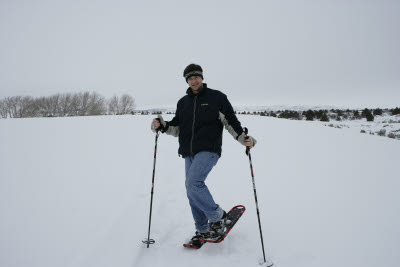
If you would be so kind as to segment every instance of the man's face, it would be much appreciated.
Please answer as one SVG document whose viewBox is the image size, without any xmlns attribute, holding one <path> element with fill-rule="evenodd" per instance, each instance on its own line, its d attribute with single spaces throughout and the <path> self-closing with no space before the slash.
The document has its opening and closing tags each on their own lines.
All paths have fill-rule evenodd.
<svg viewBox="0 0 400 267">
<path fill-rule="evenodd" d="M 189 78 L 187 82 L 192 89 L 193 93 L 198 93 L 199 89 L 203 86 L 203 82 L 202 84 L 203 78 L 202 80 L 201 76 L 193 76 Z"/>
</svg>

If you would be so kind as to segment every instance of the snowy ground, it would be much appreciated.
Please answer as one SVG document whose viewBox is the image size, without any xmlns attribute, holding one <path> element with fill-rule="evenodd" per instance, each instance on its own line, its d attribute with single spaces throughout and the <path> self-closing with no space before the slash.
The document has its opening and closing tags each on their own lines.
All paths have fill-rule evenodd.
<svg viewBox="0 0 400 267">
<path fill-rule="evenodd" d="M 222 244 L 207 244 L 198 251 L 184 249 L 182 245 L 195 231 L 184 190 L 184 161 L 177 156 L 177 139 L 163 135 L 159 138 L 152 230 L 151 236 L 157 242 L 148 249 L 140 242 L 147 236 L 148 215 L 153 159 L 154 136 L 149 129 L 152 116 L 106 116 L 96 117 L 17 119 L 0 120 L 0 266 L 11 267 L 56 267 L 124 266 L 135 267 L 174 266 L 256 266 L 262 257 L 248 160 L 242 147 L 226 133 L 224 137 L 223 155 L 207 181 L 216 201 L 226 210 L 237 204 L 244 204 L 248 210 Z M 317 122 L 295 121 L 256 116 L 238 116 L 260 143 L 252 150 L 253 162 L 267 254 L 277 266 L 288 267 L 354 266 L 367 267 L 396 267 L 400 261 L 400 206 L 398 157 L 400 150 L 400 141 L 388 138 L 380 138 L 352 130 L 333 129 Z"/>
<path fill-rule="evenodd" d="M 357 120 L 348 120 L 336 121 L 332 120 L 329 122 L 320 122 L 327 126 L 338 128 L 348 128 L 352 130 L 358 131 L 358 132 L 367 134 L 380 136 L 384 137 L 384 136 L 400 140 L 400 115 L 393 116 L 386 115 L 382 116 L 375 116 L 374 121 L 368 122 L 365 118 Z"/>
</svg>

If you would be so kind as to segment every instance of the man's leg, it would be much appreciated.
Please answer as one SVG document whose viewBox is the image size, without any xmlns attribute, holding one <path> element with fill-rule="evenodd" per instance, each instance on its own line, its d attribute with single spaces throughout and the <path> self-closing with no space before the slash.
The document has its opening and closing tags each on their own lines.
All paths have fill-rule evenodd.
<svg viewBox="0 0 400 267">
<path fill-rule="evenodd" d="M 208 231 L 208 220 L 213 221 L 219 220 L 223 214 L 223 210 L 214 202 L 213 198 L 204 182 L 212 168 L 215 166 L 219 158 L 218 154 L 209 152 L 200 152 L 192 158 L 187 157 L 185 160 L 186 170 L 186 185 L 187 195 L 191 208 L 197 231 L 204 233 Z"/>
</svg>

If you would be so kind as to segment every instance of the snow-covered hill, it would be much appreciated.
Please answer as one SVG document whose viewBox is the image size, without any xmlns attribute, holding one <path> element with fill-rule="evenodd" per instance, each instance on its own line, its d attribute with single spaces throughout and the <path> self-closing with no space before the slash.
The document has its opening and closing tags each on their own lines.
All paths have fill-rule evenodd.
<svg viewBox="0 0 400 267">
<path fill-rule="evenodd" d="M 207 244 L 198 251 L 184 249 L 182 245 L 195 231 L 184 189 L 184 162 L 177 154 L 177 139 L 164 135 L 160 136 L 156 170 L 155 193 L 151 236 L 157 242 L 148 249 L 141 242 L 147 234 L 154 142 L 154 134 L 149 131 L 152 116 L 105 116 L 99 117 L 50 118 L 0 120 L 0 266 L 11 267 L 54 267 L 127 266 L 131 267 L 184 266 L 256 266 L 262 257 L 249 165 L 244 149 L 227 133 L 224 137 L 223 155 L 206 181 L 216 200 L 226 210 L 237 204 L 244 204 L 248 210 L 222 244 Z M 320 123 L 285 120 L 268 117 L 239 115 L 241 122 L 259 142 L 252 152 L 253 162 L 267 255 L 278 267 L 328 267 L 332 266 L 365 267 L 398 267 L 400 244 L 400 185 L 398 163 L 400 144 L 398 140 L 383 138 L 327 127 Z"/>
</svg>

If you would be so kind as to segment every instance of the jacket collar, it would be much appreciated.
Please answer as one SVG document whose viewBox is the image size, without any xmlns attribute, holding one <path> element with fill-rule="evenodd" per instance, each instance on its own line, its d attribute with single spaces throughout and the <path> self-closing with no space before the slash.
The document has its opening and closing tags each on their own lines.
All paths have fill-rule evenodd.
<svg viewBox="0 0 400 267">
<path fill-rule="evenodd" d="M 204 94 L 207 90 L 207 84 L 205 83 L 203 83 L 203 87 L 199 90 L 198 96 L 200 96 Z M 191 88 L 192 87 L 189 87 L 186 92 L 188 95 L 193 96 L 194 96 L 193 92 Z"/>
</svg>

